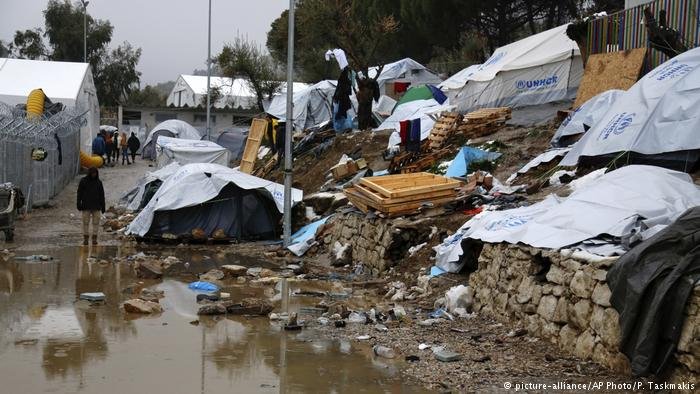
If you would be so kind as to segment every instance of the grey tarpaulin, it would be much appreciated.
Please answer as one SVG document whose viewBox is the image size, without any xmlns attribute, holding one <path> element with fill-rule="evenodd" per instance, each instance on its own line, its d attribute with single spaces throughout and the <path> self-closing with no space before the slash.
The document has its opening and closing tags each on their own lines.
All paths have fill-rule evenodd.
<svg viewBox="0 0 700 394">
<path fill-rule="evenodd" d="M 612 292 L 610 302 L 620 315 L 621 337 L 621 350 L 630 359 L 632 371 L 635 375 L 661 374 L 669 362 L 677 344 L 683 324 L 685 306 L 696 282 L 700 277 L 700 207 L 694 207 L 685 212 L 674 223 L 634 248 L 620 258 L 607 274 L 607 281 Z"/>
</svg>

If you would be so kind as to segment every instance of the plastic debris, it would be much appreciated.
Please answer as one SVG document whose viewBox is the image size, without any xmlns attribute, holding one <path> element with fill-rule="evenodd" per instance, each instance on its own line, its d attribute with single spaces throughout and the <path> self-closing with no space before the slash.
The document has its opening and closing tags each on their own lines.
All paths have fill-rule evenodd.
<svg viewBox="0 0 700 394">
<path fill-rule="evenodd" d="M 86 300 L 92 302 L 97 302 L 104 301 L 105 299 L 105 294 L 102 292 L 85 292 L 87 293 L 82 293 L 79 295 L 79 299 L 84 300 Z"/>
<path fill-rule="evenodd" d="M 189 289 L 197 291 L 214 292 L 218 291 L 219 287 L 213 283 L 201 281 L 197 281 L 190 283 L 188 286 Z"/>
</svg>

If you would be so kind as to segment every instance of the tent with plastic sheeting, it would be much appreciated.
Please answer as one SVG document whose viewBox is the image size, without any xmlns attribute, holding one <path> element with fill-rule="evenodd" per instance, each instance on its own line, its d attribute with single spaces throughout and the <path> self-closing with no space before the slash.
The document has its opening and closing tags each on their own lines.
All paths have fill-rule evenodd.
<svg viewBox="0 0 700 394">
<path fill-rule="evenodd" d="M 138 181 L 136 186 L 121 197 L 119 201 L 118 205 L 132 211 L 137 211 L 145 207 L 163 182 L 167 179 L 181 167 L 177 162 L 174 162 L 156 171 L 148 172 Z"/>
<path fill-rule="evenodd" d="M 381 95 L 395 96 L 406 90 L 402 88 L 396 89 L 397 86 L 410 87 L 426 84 L 438 84 L 443 81 L 437 74 L 423 65 L 410 58 L 405 58 L 394 62 L 385 64 L 377 80 L 380 90 Z M 377 68 L 373 67 L 368 70 L 369 75 L 372 79 L 376 76 Z"/>
<path fill-rule="evenodd" d="M 193 163 L 214 163 L 226 166 L 229 164 L 230 154 L 228 150 L 212 141 L 200 140 L 190 140 L 161 136 L 157 139 L 156 148 L 156 164 L 157 168 L 163 168 L 171 163 L 176 162 L 182 165 Z"/>
<path fill-rule="evenodd" d="M 142 157 L 145 159 L 156 160 L 156 144 L 159 136 L 163 136 L 177 138 L 193 140 L 200 140 L 202 137 L 201 133 L 195 128 L 186 122 L 180 120 L 170 119 L 172 120 L 167 120 L 157 125 L 150 131 L 142 149 Z"/>
<path fill-rule="evenodd" d="M 617 99 L 625 91 L 621 90 L 613 89 L 601 93 L 591 98 L 567 116 L 555 133 L 551 141 L 551 145 L 555 147 L 565 147 L 571 145 L 576 137 L 583 133 L 598 122 L 605 114 Z"/>
<path fill-rule="evenodd" d="M 226 130 L 221 133 L 217 139 L 216 143 L 221 146 L 225 148 L 229 151 L 231 155 L 230 159 L 233 161 L 241 160 L 247 139 L 247 131 L 235 130 Z"/>
<path fill-rule="evenodd" d="M 440 112 L 453 110 L 454 106 L 449 105 L 449 101 L 445 101 L 442 105 L 433 98 L 429 99 L 420 99 L 404 103 L 396 106 L 391 115 L 382 122 L 375 130 L 386 130 L 391 129 L 395 130 L 390 137 L 388 147 L 397 146 L 401 142 L 399 134 L 400 128 L 400 122 L 404 120 L 410 120 L 420 118 L 421 122 L 421 141 L 427 139 L 430 133 Z"/>
<path fill-rule="evenodd" d="M 249 240 L 256 239 L 275 239 L 279 233 L 284 201 L 284 186 L 216 164 L 189 164 L 181 167 L 163 183 L 151 200 L 127 228 L 126 233 L 137 236 L 158 238 L 168 235 L 186 238 L 195 230 L 200 230 L 210 238 L 216 233 L 222 234 L 227 239 Z M 302 200 L 303 192 L 293 188 L 290 196 L 293 205 Z"/>
<path fill-rule="evenodd" d="M 484 107 L 517 107 L 541 104 L 566 99 L 574 99 L 583 74 L 583 66 L 578 45 L 566 35 L 567 24 L 533 35 L 502 47 L 497 48 L 489 59 L 477 67 L 474 72 L 466 71 L 465 83 L 458 93 L 450 97 L 461 113 Z"/>
<path fill-rule="evenodd" d="M 293 95 L 293 100 L 294 126 L 295 130 L 300 131 L 331 121 L 333 110 L 333 105 L 332 100 L 337 85 L 337 81 L 325 80 L 301 90 L 294 90 Z M 287 97 L 284 93 L 274 97 L 266 112 L 282 121 L 286 121 Z"/>
<path fill-rule="evenodd" d="M 462 241 L 469 239 L 493 243 L 507 242 L 513 244 L 521 243 L 540 248 L 558 249 L 575 246 L 585 249 L 580 243 L 603 235 L 616 238 L 621 245 L 623 238 L 629 240 L 633 237 L 646 239 L 673 222 L 688 208 L 700 205 L 700 188 L 695 185 L 688 174 L 653 166 L 631 165 L 612 171 L 577 189 L 565 199 L 551 194 L 544 200 L 529 206 L 500 211 L 484 211 L 468 221 L 456 232 L 435 248 L 437 266 L 452 273 L 461 269 L 460 257 L 463 253 Z"/>
<path fill-rule="evenodd" d="M 426 84 L 426 85 L 415 86 L 408 89 L 404 95 L 399 99 L 396 105 L 398 106 L 404 104 L 408 102 L 419 100 L 427 100 L 432 99 L 436 100 L 439 104 L 443 104 L 447 99 L 447 97 L 440 89 L 433 85 Z"/>
<path fill-rule="evenodd" d="M 561 162 L 562 166 L 589 165 L 603 165 L 618 159 L 628 163 L 653 164 L 685 171 L 692 171 L 700 160 L 700 118 L 697 110 L 700 106 L 700 48 L 694 48 L 667 61 L 648 73 L 617 99 L 600 120 L 588 130 Z"/>
</svg>

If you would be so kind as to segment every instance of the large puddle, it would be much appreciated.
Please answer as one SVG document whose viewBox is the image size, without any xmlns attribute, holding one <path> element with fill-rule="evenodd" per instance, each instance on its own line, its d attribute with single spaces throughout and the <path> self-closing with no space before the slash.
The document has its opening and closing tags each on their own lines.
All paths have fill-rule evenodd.
<svg viewBox="0 0 700 394">
<path fill-rule="evenodd" d="M 265 317 L 256 318 L 236 317 L 202 318 L 198 326 L 189 323 L 197 318 L 195 296 L 188 288 L 185 280 L 170 279 L 146 284 L 166 292 L 161 302 L 165 310 L 161 315 L 138 317 L 124 314 L 120 307 L 122 301 L 130 297 L 122 291 L 137 282 L 128 266 L 99 261 L 126 252 L 116 247 L 97 249 L 92 258 L 84 248 L 65 248 L 52 253 L 56 260 L 48 262 L 33 262 L 17 260 L 0 261 L 0 373 L 3 393 L 214 393 L 283 392 L 288 393 L 423 392 L 420 387 L 402 380 L 399 371 L 400 364 L 374 358 L 369 350 L 358 343 L 319 339 L 312 330 L 286 332 Z M 235 287 L 228 289 L 234 296 L 274 296 L 274 288 Z M 105 292 L 107 300 L 104 305 L 96 306 L 77 300 L 80 292 Z M 290 310 L 318 301 L 306 297 L 290 297 Z M 204 255 L 202 264 L 215 265 L 221 262 Z"/>
</svg>

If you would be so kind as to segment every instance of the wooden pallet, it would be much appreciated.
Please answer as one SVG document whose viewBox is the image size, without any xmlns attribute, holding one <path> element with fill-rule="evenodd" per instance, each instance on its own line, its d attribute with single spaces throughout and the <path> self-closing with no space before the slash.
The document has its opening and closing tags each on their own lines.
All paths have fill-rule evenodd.
<svg viewBox="0 0 700 394">
<path fill-rule="evenodd" d="M 414 173 L 366 178 L 362 178 L 358 184 L 353 187 L 344 190 L 347 197 L 356 207 L 365 212 L 372 210 L 384 216 L 392 217 L 414 213 L 425 207 L 437 207 L 453 201 L 456 197 L 456 190 L 462 183 L 439 175 L 427 173 Z"/>
<path fill-rule="evenodd" d="M 242 172 L 250 174 L 253 172 L 254 167 L 263 136 L 267 130 L 267 120 L 258 118 L 252 120 L 251 126 L 249 131 L 239 169 Z"/>
<path fill-rule="evenodd" d="M 492 134 L 504 127 L 507 120 L 511 118 L 512 113 L 510 107 L 500 107 L 496 108 L 483 108 L 469 113 L 464 116 L 463 121 L 457 128 L 457 132 L 462 134 L 469 138 L 476 138 Z"/>
<path fill-rule="evenodd" d="M 265 178 L 274 168 L 277 164 L 277 156 L 273 155 L 265 164 L 257 169 L 253 172 L 253 175 L 261 178 Z"/>
<path fill-rule="evenodd" d="M 431 149 L 439 149 L 443 147 L 445 141 L 455 130 L 461 120 L 461 116 L 455 112 L 446 112 L 441 114 L 432 129 L 428 138 Z"/>
</svg>

